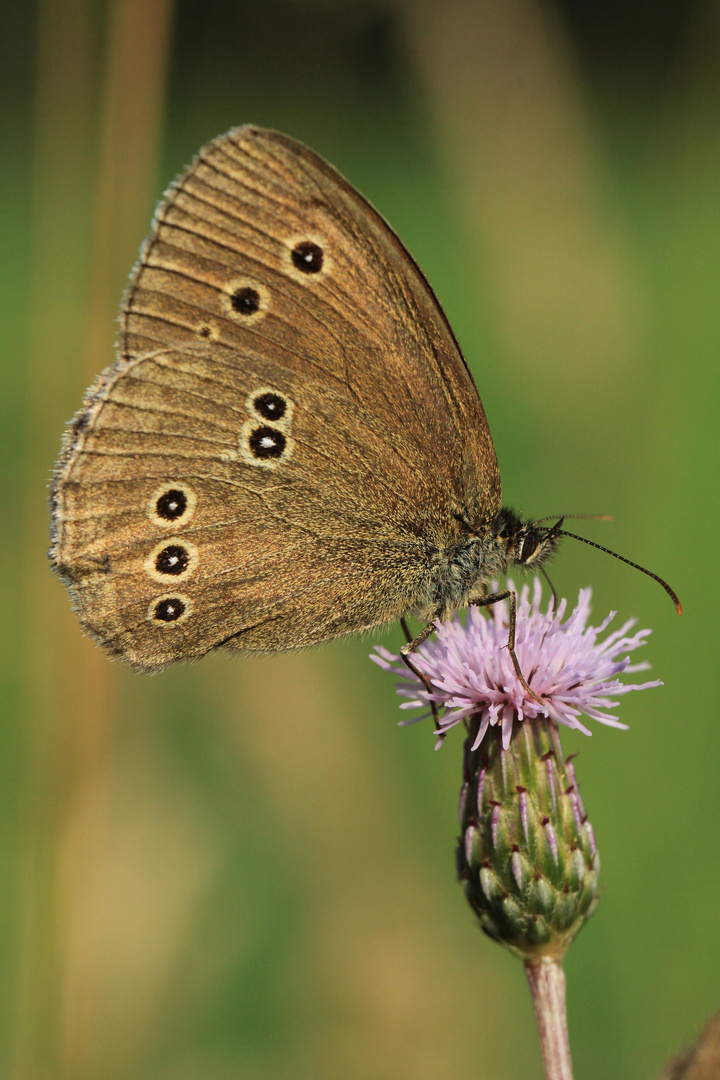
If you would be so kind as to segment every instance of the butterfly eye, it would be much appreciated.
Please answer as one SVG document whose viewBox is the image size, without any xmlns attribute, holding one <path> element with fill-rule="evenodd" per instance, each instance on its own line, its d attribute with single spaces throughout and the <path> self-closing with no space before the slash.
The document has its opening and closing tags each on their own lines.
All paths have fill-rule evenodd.
<svg viewBox="0 0 720 1080">
<path fill-rule="evenodd" d="M 256 428 L 249 436 L 249 447 L 252 454 L 258 459 L 278 458 L 282 456 L 287 440 L 283 433 L 271 427 L 263 426 Z"/>
<path fill-rule="evenodd" d="M 275 421 L 281 420 L 287 411 L 287 404 L 284 398 L 278 394 L 270 392 L 259 394 L 253 401 L 253 406 L 256 412 L 265 419 Z"/>
<path fill-rule="evenodd" d="M 317 244 L 308 240 L 297 243 L 293 249 L 291 256 L 293 264 L 296 268 L 302 272 L 310 274 L 318 273 L 323 268 L 324 256 L 323 249 Z"/>
<path fill-rule="evenodd" d="M 529 563 L 536 552 L 539 545 L 535 534 L 529 532 L 524 536 L 517 561 L 521 563 Z"/>
</svg>

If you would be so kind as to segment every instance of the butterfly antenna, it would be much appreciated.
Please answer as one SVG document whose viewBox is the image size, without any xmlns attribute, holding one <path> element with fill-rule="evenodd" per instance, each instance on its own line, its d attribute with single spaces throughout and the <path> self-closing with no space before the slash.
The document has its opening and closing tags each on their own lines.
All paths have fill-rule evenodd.
<svg viewBox="0 0 720 1080">
<path fill-rule="evenodd" d="M 613 551 L 586 538 L 561 530 L 557 530 L 556 535 L 564 536 L 576 539 L 599 550 L 611 555 L 617 559 L 638 570 L 653 579 L 661 585 L 673 601 L 679 615 L 682 611 L 681 604 L 677 595 L 667 582 L 659 576 L 638 564 L 637 564 Z"/>
<path fill-rule="evenodd" d="M 606 521 L 613 521 L 612 515 L 604 514 L 582 513 L 574 513 L 572 514 L 558 514 L 548 515 L 534 521 L 533 524 L 540 524 L 546 521 L 553 520 L 559 518 L 562 520 L 567 519 L 590 519 Z"/>
</svg>

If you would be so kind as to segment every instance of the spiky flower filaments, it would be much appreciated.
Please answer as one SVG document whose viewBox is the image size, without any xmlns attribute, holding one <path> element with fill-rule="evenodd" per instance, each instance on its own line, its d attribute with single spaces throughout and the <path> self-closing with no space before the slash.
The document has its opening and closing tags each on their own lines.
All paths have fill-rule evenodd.
<svg viewBox="0 0 720 1080">
<path fill-rule="evenodd" d="M 377 645 L 373 661 L 402 679 L 395 685 L 399 695 L 407 699 L 400 708 L 426 710 L 432 701 L 442 711 L 437 734 L 443 736 L 460 721 L 477 718 L 475 746 L 479 746 L 489 727 L 501 727 L 503 748 L 508 748 L 514 723 L 541 716 L 591 735 L 579 717 L 584 716 L 609 726 L 627 728 L 608 710 L 617 706 L 616 696 L 662 684 L 657 680 L 641 684 L 623 684 L 617 676 L 647 669 L 648 664 L 633 664 L 625 654 L 643 645 L 650 630 L 629 633 L 637 620 L 630 620 L 600 640 L 616 613 L 612 611 L 598 628 L 589 625 L 591 589 L 581 589 L 577 606 L 564 623 L 567 602 L 563 599 L 555 612 L 551 600 L 545 612 L 540 611 L 542 586 L 536 577 L 530 602 L 530 586 L 524 584 L 517 610 L 515 650 L 522 673 L 542 704 L 529 695 L 517 678 L 508 649 L 508 603 L 495 603 L 488 618 L 478 607 L 471 607 L 465 624 L 458 616 L 437 626 L 435 640 L 428 640 L 412 656 L 413 663 L 433 684 L 430 692 L 402 663 L 400 657 Z"/>
</svg>

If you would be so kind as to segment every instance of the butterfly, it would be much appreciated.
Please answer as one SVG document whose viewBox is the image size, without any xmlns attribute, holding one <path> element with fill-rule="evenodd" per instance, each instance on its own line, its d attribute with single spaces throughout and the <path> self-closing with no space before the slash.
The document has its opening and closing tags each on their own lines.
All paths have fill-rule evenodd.
<svg viewBox="0 0 720 1080">
<path fill-rule="evenodd" d="M 209 143 L 167 192 L 155 215 L 122 304 L 116 361 L 98 379 L 66 432 L 52 487 L 52 564 L 67 586 L 85 630 L 112 655 L 148 672 L 223 647 L 261 653 L 297 649 L 382 626 L 413 612 L 429 624 L 404 650 L 409 654 L 431 631 L 435 622 L 470 604 L 511 597 L 510 649 L 518 676 L 525 683 L 514 654 L 514 594 L 486 590 L 511 565 L 536 569 L 555 552 L 562 522 L 547 528 L 502 506 L 498 464 L 482 403 L 455 336 L 425 276 L 387 223 L 334 168 L 297 141 L 277 132 L 245 125 Z"/>
</svg>

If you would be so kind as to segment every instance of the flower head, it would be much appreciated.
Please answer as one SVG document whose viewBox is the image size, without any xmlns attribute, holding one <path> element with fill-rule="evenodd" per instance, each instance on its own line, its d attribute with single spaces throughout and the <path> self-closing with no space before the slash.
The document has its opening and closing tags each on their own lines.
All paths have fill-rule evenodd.
<svg viewBox="0 0 720 1080">
<path fill-rule="evenodd" d="M 413 664 L 431 681 L 432 693 L 402 664 L 401 657 L 377 645 L 373 661 L 402 678 L 395 688 L 406 700 L 401 709 L 427 708 L 431 702 L 444 710 L 436 731 L 442 738 L 452 726 L 473 715 L 480 718 L 473 749 L 480 744 L 489 726 L 501 725 L 503 747 L 509 746 L 514 721 L 542 715 L 588 735 L 592 734 L 579 718 L 583 715 L 616 728 L 627 728 L 609 710 L 617 706 L 615 698 L 630 691 L 663 685 L 657 680 L 641 684 L 623 684 L 617 676 L 646 669 L 649 664 L 632 664 L 626 653 L 644 644 L 650 630 L 629 633 L 637 620 L 631 619 L 600 641 L 601 636 L 617 613 L 611 612 L 598 628 L 589 625 L 591 589 L 581 589 L 577 605 L 564 623 L 567 602 L 563 599 L 555 612 L 551 599 L 545 612 L 540 611 L 542 586 L 536 577 L 531 602 L 529 584 L 522 588 L 517 611 L 515 650 L 522 673 L 542 704 L 530 696 L 517 678 L 508 649 L 508 603 L 496 603 L 489 618 L 472 606 L 465 624 L 457 617 L 437 625 L 435 640 L 428 640 L 413 655 Z"/>
</svg>

